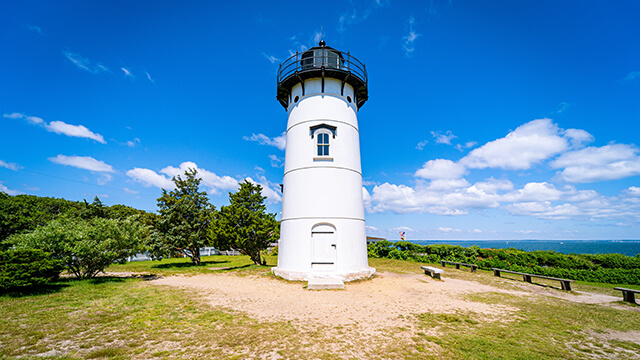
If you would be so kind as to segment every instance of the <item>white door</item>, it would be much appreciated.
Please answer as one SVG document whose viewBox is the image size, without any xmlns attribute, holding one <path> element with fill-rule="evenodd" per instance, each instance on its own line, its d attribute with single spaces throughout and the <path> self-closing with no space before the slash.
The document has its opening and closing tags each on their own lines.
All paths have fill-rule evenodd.
<svg viewBox="0 0 640 360">
<path fill-rule="evenodd" d="M 327 225 L 320 225 L 313 228 L 312 233 L 312 268 L 321 270 L 323 269 L 330 270 L 335 268 L 337 244 L 336 243 L 335 229 L 331 226 Z"/>
</svg>

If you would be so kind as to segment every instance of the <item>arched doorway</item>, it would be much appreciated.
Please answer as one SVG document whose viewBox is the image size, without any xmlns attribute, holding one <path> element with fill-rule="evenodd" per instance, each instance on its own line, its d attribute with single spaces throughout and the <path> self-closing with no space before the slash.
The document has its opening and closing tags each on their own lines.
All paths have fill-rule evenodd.
<svg viewBox="0 0 640 360">
<path fill-rule="evenodd" d="M 326 224 L 317 224 L 312 227 L 311 235 L 312 243 L 311 266 L 313 270 L 334 270 L 336 266 L 337 252 L 336 230 L 333 225 L 324 223 Z"/>
</svg>

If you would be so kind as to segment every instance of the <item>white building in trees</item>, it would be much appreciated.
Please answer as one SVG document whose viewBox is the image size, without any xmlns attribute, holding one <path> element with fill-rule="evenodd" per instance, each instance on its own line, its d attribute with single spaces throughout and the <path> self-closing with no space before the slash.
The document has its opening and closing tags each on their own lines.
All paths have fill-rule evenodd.
<svg viewBox="0 0 640 360">
<path fill-rule="evenodd" d="M 292 280 L 307 280 L 317 278 L 339 279 L 345 281 L 369 277 L 376 271 L 368 265 L 363 201 L 358 122 L 357 113 L 368 99 L 367 74 L 364 64 L 349 54 L 328 47 L 323 40 L 319 45 L 301 53 L 297 53 L 281 64 L 278 73 L 277 98 L 288 113 L 281 227 L 278 255 L 278 266 L 272 269 L 276 275 Z"/>
</svg>

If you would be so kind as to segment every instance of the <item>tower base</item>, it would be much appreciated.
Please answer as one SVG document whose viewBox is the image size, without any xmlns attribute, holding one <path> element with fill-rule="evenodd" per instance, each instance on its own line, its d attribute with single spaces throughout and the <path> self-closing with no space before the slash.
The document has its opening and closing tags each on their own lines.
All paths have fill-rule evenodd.
<svg viewBox="0 0 640 360">
<path fill-rule="evenodd" d="M 357 271 L 345 272 L 321 272 L 317 271 L 303 272 L 289 271 L 281 269 L 277 267 L 270 268 L 273 274 L 287 280 L 296 281 L 309 281 L 310 279 L 323 278 L 336 278 L 346 282 L 363 279 L 367 279 L 374 275 L 376 271 L 376 268 L 369 267 Z"/>
</svg>

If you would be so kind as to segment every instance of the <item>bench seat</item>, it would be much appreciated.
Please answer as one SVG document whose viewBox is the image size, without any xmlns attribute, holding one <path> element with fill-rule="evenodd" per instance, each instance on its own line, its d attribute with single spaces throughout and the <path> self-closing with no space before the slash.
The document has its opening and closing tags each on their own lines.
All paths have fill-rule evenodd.
<svg viewBox="0 0 640 360">
<path fill-rule="evenodd" d="M 556 281 L 560 281 L 563 290 L 570 291 L 571 287 L 570 283 L 576 280 L 565 279 L 545 276 L 541 275 L 531 274 L 502 269 L 494 268 L 490 269 L 494 271 L 494 275 L 500 277 L 501 273 L 502 272 L 515 274 L 523 276 L 523 281 L 527 282 L 532 283 L 531 277 L 541 278 Z"/>
<path fill-rule="evenodd" d="M 440 273 L 441 274 L 445 272 L 441 269 L 440 269 L 433 267 L 425 266 L 421 266 L 421 269 L 424 270 L 425 274 L 429 275 L 434 278 L 437 279 L 441 279 Z"/>
<path fill-rule="evenodd" d="M 471 268 L 471 272 L 476 272 L 478 266 L 474 264 L 470 264 L 458 262 L 449 261 L 441 260 L 441 266 L 445 267 L 447 263 L 455 265 L 456 270 L 457 269 L 460 269 L 460 266 L 464 266 L 469 267 Z"/>
<path fill-rule="evenodd" d="M 635 293 L 639 293 L 640 295 L 640 290 L 631 289 L 618 287 L 615 287 L 614 290 L 618 290 L 622 291 L 624 301 L 632 303 L 635 303 Z"/>
</svg>

